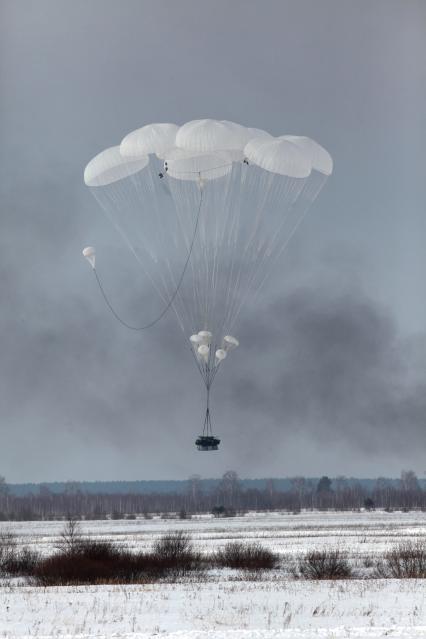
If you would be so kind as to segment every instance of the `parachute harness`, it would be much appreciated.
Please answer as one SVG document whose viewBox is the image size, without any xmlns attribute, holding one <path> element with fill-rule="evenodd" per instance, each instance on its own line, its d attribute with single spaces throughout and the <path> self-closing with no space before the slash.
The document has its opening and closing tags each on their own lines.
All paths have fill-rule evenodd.
<svg viewBox="0 0 426 639">
<path fill-rule="evenodd" d="M 165 315 L 172 305 L 180 289 L 189 264 L 197 234 L 202 207 L 203 197 L 203 185 L 200 174 L 200 198 L 193 233 L 186 260 L 177 284 L 173 293 L 166 305 L 158 316 L 147 324 L 140 326 L 133 326 L 129 324 L 121 318 L 114 308 L 107 295 L 94 265 L 92 267 L 99 289 L 107 306 L 115 318 L 125 327 L 130 330 L 139 331 L 151 328 L 159 322 Z"/>
</svg>

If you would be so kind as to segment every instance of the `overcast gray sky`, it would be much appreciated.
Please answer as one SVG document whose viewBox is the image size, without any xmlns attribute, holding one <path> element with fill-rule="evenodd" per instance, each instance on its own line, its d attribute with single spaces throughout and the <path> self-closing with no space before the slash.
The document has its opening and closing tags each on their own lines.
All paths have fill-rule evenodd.
<svg viewBox="0 0 426 639">
<path fill-rule="evenodd" d="M 421 0 L 211 0 L 112 0 L 0 0 L 0 173 L 1 203 L 0 262 L 1 309 L 0 316 L 0 472 L 10 480 L 184 478 L 193 473 L 217 477 L 230 467 L 246 478 L 300 474 L 394 475 L 410 466 L 423 476 L 426 439 L 425 163 L 426 133 L 426 3 Z M 243 346 L 219 377 L 213 394 L 215 429 L 224 438 L 220 453 L 203 456 L 192 443 L 201 426 L 204 397 L 202 385 L 172 315 L 147 334 L 128 334 L 106 311 L 80 250 L 87 244 L 109 247 L 121 257 L 120 241 L 81 181 L 86 162 L 103 148 L 119 142 L 126 132 L 153 121 L 183 122 L 202 117 L 229 119 L 278 134 L 307 134 L 322 143 L 334 155 L 335 171 L 263 292 L 261 303 L 246 315 L 239 332 Z M 127 313 L 143 317 L 147 296 L 143 280 L 134 272 L 125 302 Z M 111 249 L 111 266 L 105 265 L 109 286 L 116 291 L 134 267 L 124 259 L 121 272 Z"/>
</svg>

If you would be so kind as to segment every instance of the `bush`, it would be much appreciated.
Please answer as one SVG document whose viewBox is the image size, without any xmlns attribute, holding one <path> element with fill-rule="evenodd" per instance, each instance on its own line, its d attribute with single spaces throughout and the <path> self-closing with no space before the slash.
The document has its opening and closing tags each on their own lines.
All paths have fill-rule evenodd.
<svg viewBox="0 0 426 639">
<path fill-rule="evenodd" d="M 13 533 L 7 532 L 0 532 L 0 565 L 1 565 L 8 560 L 10 556 L 16 552 L 17 542 L 16 537 Z"/>
<path fill-rule="evenodd" d="M 385 554 L 383 562 L 379 562 L 376 569 L 376 573 L 378 577 L 393 578 L 426 578 L 426 540 L 420 540 L 416 542 L 408 541 L 400 544 Z"/>
<path fill-rule="evenodd" d="M 200 554 L 194 551 L 191 539 L 189 535 L 181 531 L 172 533 L 168 533 L 155 542 L 153 550 L 151 554 L 146 555 L 146 559 L 150 561 L 151 570 L 157 573 L 164 573 L 183 574 L 189 571 L 197 570 L 201 569 L 202 563 L 202 559 Z"/>
<path fill-rule="evenodd" d="M 214 562 L 217 566 L 238 569 L 258 571 L 256 570 L 272 569 L 277 567 L 279 563 L 279 557 L 268 549 L 263 547 L 259 544 L 244 544 L 240 542 L 230 542 L 225 545 L 224 548 L 217 551 L 214 557 Z"/>
<path fill-rule="evenodd" d="M 338 549 L 332 550 L 310 551 L 298 560 L 298 564 L 294 573 L 296 577 L 313 580 L 332 579 L 346 579 L 352 577 L 352 569 L 349 563 L 347 553 Z"/>
<path fill-rule="evenodd" d="M 80 524 L 77 519 L 70 516 L 67 520 L 59 540 L 56 545 L 57 550 L 62 554 L 67 555 L 73 555 L 77 553 L 79 546 L 83 540 L 82 538 Z"/>
<path fill-rule="evenodd" d="M 236 510 L 232 507 L 226 508 L 222 505 L 218 505 L 220 506 L 214 506 L 211 511 L 214 517 L 218 518 L 221 517 L 235 517 L 237 514 Z"/>
<path fill-rule="evenodd" d="M 24 547 L 13 555 L 5 567 L 5 572 L 10 575 L 19 576 L 33 576 L 40 560 L 40 554 L 28 548 Z"/>
<path fill-rule="evenodd" d="M 40 561 L 33 572 L 37 583 L 44 586 L 61 585 L 92 584 L 118 582 L 125 583 L 135 581 L 141 578 L 141 570 L 137 560 L 139 556 L 123 551 L 110 542 L 86 540 L 80 540 L 78 545 L 74 547 L 72 551 L 65 549 L 52 556 Z"/>
<path fill-rule="evenodd" d="M 32 575 L 39 560 L 39 554 L 27 548 L 18 549 L 15 535 L 8 532 L 0 533 L 0 576 L 21 575 Z"/>
<path fill-rule="evenodd" d="M 40 561 L 33 572 L 37 584 L 45 586 L 111 583 L 144 583 L 168 577 L 175 577 L 202 567 L 201 557 L 193 551 L 190 537 L 182 532 L 168 534 L 158 540 L 155 544 L 152 552 L 144 553 L 133 553 L 122 549 L 110 542 L 89 540 L 80 538 L 70 551 L 69 546 L 65 545 L 57 554 Z"/>
<path fill-rule="evenodd" d="M 154 545 L 154 555 L 167 559 L 175 559 L 186 555 L 192 551 L 192 543 L 189 535 L 181 531 L 179 531 L 172 533 L 168 533 L 159 539 Z"/>
<path fill-rule="evenodd" d="M 16 556 L 17 550 L 17 543 L 15 535 L 9 532 L 2 532 L 0 535 L 0 576 L 4 576 L 5 574 L 9 573 L 9 567 Z"/>
<path fill-rule="evenodd" d="M 364 506 L 367 511 L 370 511 L 375 509 L 375 504 L 374 500 L 370 497 L 368 497 L 364 499 Z"/>
</svg>

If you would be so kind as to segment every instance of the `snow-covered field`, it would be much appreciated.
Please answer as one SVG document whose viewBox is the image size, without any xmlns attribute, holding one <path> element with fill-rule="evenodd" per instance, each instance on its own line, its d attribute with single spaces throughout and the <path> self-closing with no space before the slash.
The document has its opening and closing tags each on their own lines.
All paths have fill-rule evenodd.
<svg viewBox="0 0 426 639">
<path fill-rule="evenodd" d="M 330 582 L 296 581 L 277 570 L 254 580 L 230 570 L 176 583 L 158 583 L 149 585 L 42 588 L 16 584 L 0 587 L 0 636 L 9 638 L 24 637 L 125 637 L 134 639 L 160 636 L 169 639 L 228 639 L 310 637 L 336 638 L 385 637 L 426 637 L 426 580 L 390 580 L 358 579 Z M 355 563 L 362 565 L 366 557 L 378 558 L 382 552 L 401 539 L 426 538 L 426 513 L 354 513 L 248 514 L 244 517 L 218 520 L 206 517 L 183 521 L 155 519 L 149 520 L 83 522 L 83 530 L 92 536 L 112 539 L 136 549 L 148 548 L 156 537 L 168 530 L 184 529 L 191 534 L 195 544 L 203 551 L 210 551 L 231 540 L 257 540 L 283 555 L 296 555 L 309 549 L 336 546 L 348 549 Z M 14 530 L 25 545 L 35 545 L 45 553 L 52 551 L 63 525 L 57 522 L 32 522 L 26 523 L 1 524 L 0 529 Z"/>
<path fill-rule="evenodd" d="M 216 583 L 157 584 L 148 586 L 111 586 L 37 589 L 25 587 L 1 591 L 1 608 L 0 635 L 7 637 L 129 637 L 200 637 L 235 639 L 253 637 L 265 638 L 274 637 L 426 637 L 426 584 L 414 581 L 382 580 L 332 582 L 266 581 L 227 581 Z"/>
<path fill-rule="evenodd" d="M 186 520 L 152 518 L 154 519 L 87 521 L 81 523 L 82 531 L 95 538 L 110 539 L 133 549 L 142 550 L 150 547 L 154 539 L 169 530 L 183 530 L 189 533 L 198 549 L 205 552 L 213 550 L 229 541 L 259 541 L 276 552 L 286 554 L 295 554 L 332 545 L 343 546 L 358 556 L 382 553 L 394 543 L 404 539 L 426 538 L 426 512 L 392 512 L 375 511 L 338 513 L 330 512 L 303 512 L 297 515 L 286 513 L 250 513 L 240 517 L 216 519 L 209 515 Z M 0 530 L 11 530 L 18 535 L 24 545 L 34 545 L 44 553 L 53 552 L 56 541 L 63 528 L 63 522 L 0 522 Z"/>
</svg>

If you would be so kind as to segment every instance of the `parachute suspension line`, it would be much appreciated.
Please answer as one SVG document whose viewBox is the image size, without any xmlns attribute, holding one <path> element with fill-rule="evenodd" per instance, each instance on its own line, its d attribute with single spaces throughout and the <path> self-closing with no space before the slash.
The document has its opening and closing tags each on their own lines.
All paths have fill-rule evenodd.
<svg viewBox="0 0 426 639">
<path fill-rule="evenodd" d="M 194 351 L 190 346 L 189 349 L 191 352 L 198 370 L 204 382 L 205 382 L 205 376 L 203 372 L 203 370 L 198 360 L 196 355 L 195 355 Z"/>
<path fill-rule="evenodd" d="M 95 268 L 92 269 L 101 293 L 107 306 L 115 318 L 125 327 L 130 330 L 139 331 L 150 328 L 157 324 L 165 315 L 172 305 L 181 287 L 186 271 L 189 264 L 196 238 L 201 214 L 203 198 L 203 189 L 201 184 L 200 186 L 200 196 L 194 229 L 186 260 L 175 289 L 172 295 L 164 308 L 156 318 L 147 324 L 140 326 L 133 326 L 129 324 L 120 317 L 110 302 Z"/>
<path fill-rule="evenodd" d="M 288 212 L 286 217 L 277 232 L 275 237 L 280 237 L 286 221 L 293 211 L 299 206 L 299 211 L 296 221 L 287 235 L 283 244 L 279 246 L 274 247 L 272 256 L 269 263 L 274 265 L 286 250 L 289 244 L 299 227 L 303 222 L 308 212 L 309 208 L 318 196 L 326 181 L 326 177 L 314 188 L 309 188 L 310 184 L 306 182 L 299 196 L 306 192 L 307 194 L 304 201 L 301 203 L 298 198 L 292 204 Z M 252 287 L 251 294 L 253 300 L 257 299 L 260 291 L 268 277 L 268 273 L 265 273 L 255 286 Z M 246 300 L 249 291 L 246 292 L 230 320 L 229 325 L 232 329 Z M 261 260 L 265 261 L 265 255 Z"/>
<path fill-rule="evenodd" d="M 210 381 L 210 385 L 212 384 L 215 377 L 220 366 L 220 362 L 216 364 L 211 374 Z"/>
<path fill-rule="evenodd" d="M 290 198 L 287 210 L 283 218 L 281 223 L 276 230 L 275 236 L 260 256 L 256 265 L 247 281 L 241 296 L 236 305 L 232 308 L 230 313 L 227 318 L 228 329 L 232 329 L 249 295 L 251 296 L 252 300 L 257 299 L 258 294 L 268 277 L 265 267 L 269 260 L 269 264 L 276 262 L 278 257 L 284 253 L 293 236 L 302 222 L 307 212 L 309 206 L 309 202 L 305 202 L 303 206 L 300 206 L 299 197 L 302 192 L 307 189 L 307 183 L 305 182 L 301 189 L 295 189 L 296 185 L 294 180 L 286 186 L 284 191 L 277 191 L 276 196 L 281 195 L 284 200 Z M 295 220 L 291 220 L 293 215 L 297 216 Z"/>
<path fill-rule="evenodd" d="M 150 280 L 161 299 L 166 302 L 163 295 L 156 284 L 152 277 L 147 270 L 143 264 L 138 254 L 132 244 L 127 235 L 120 226 L 114 219 L 111 215 L 107 207 L 97 195 L 97 193 L 95 190 L 95 197 L 103 210 L 104 210 L 108 218 L 114 227 L 121 236 L 123 240 L 139 264 L 142 268 L 145 274 Z M 113 203 L 114 199 L 111 195 L 110 199 Z"/>
<path fill-rule="evenodd" d="M 210 412 L 210 385 L 207 385 L 206 411 L 205 416 L 203 430 L 202 436 L 212 436 L 212 432 Z"/>
</svg>

